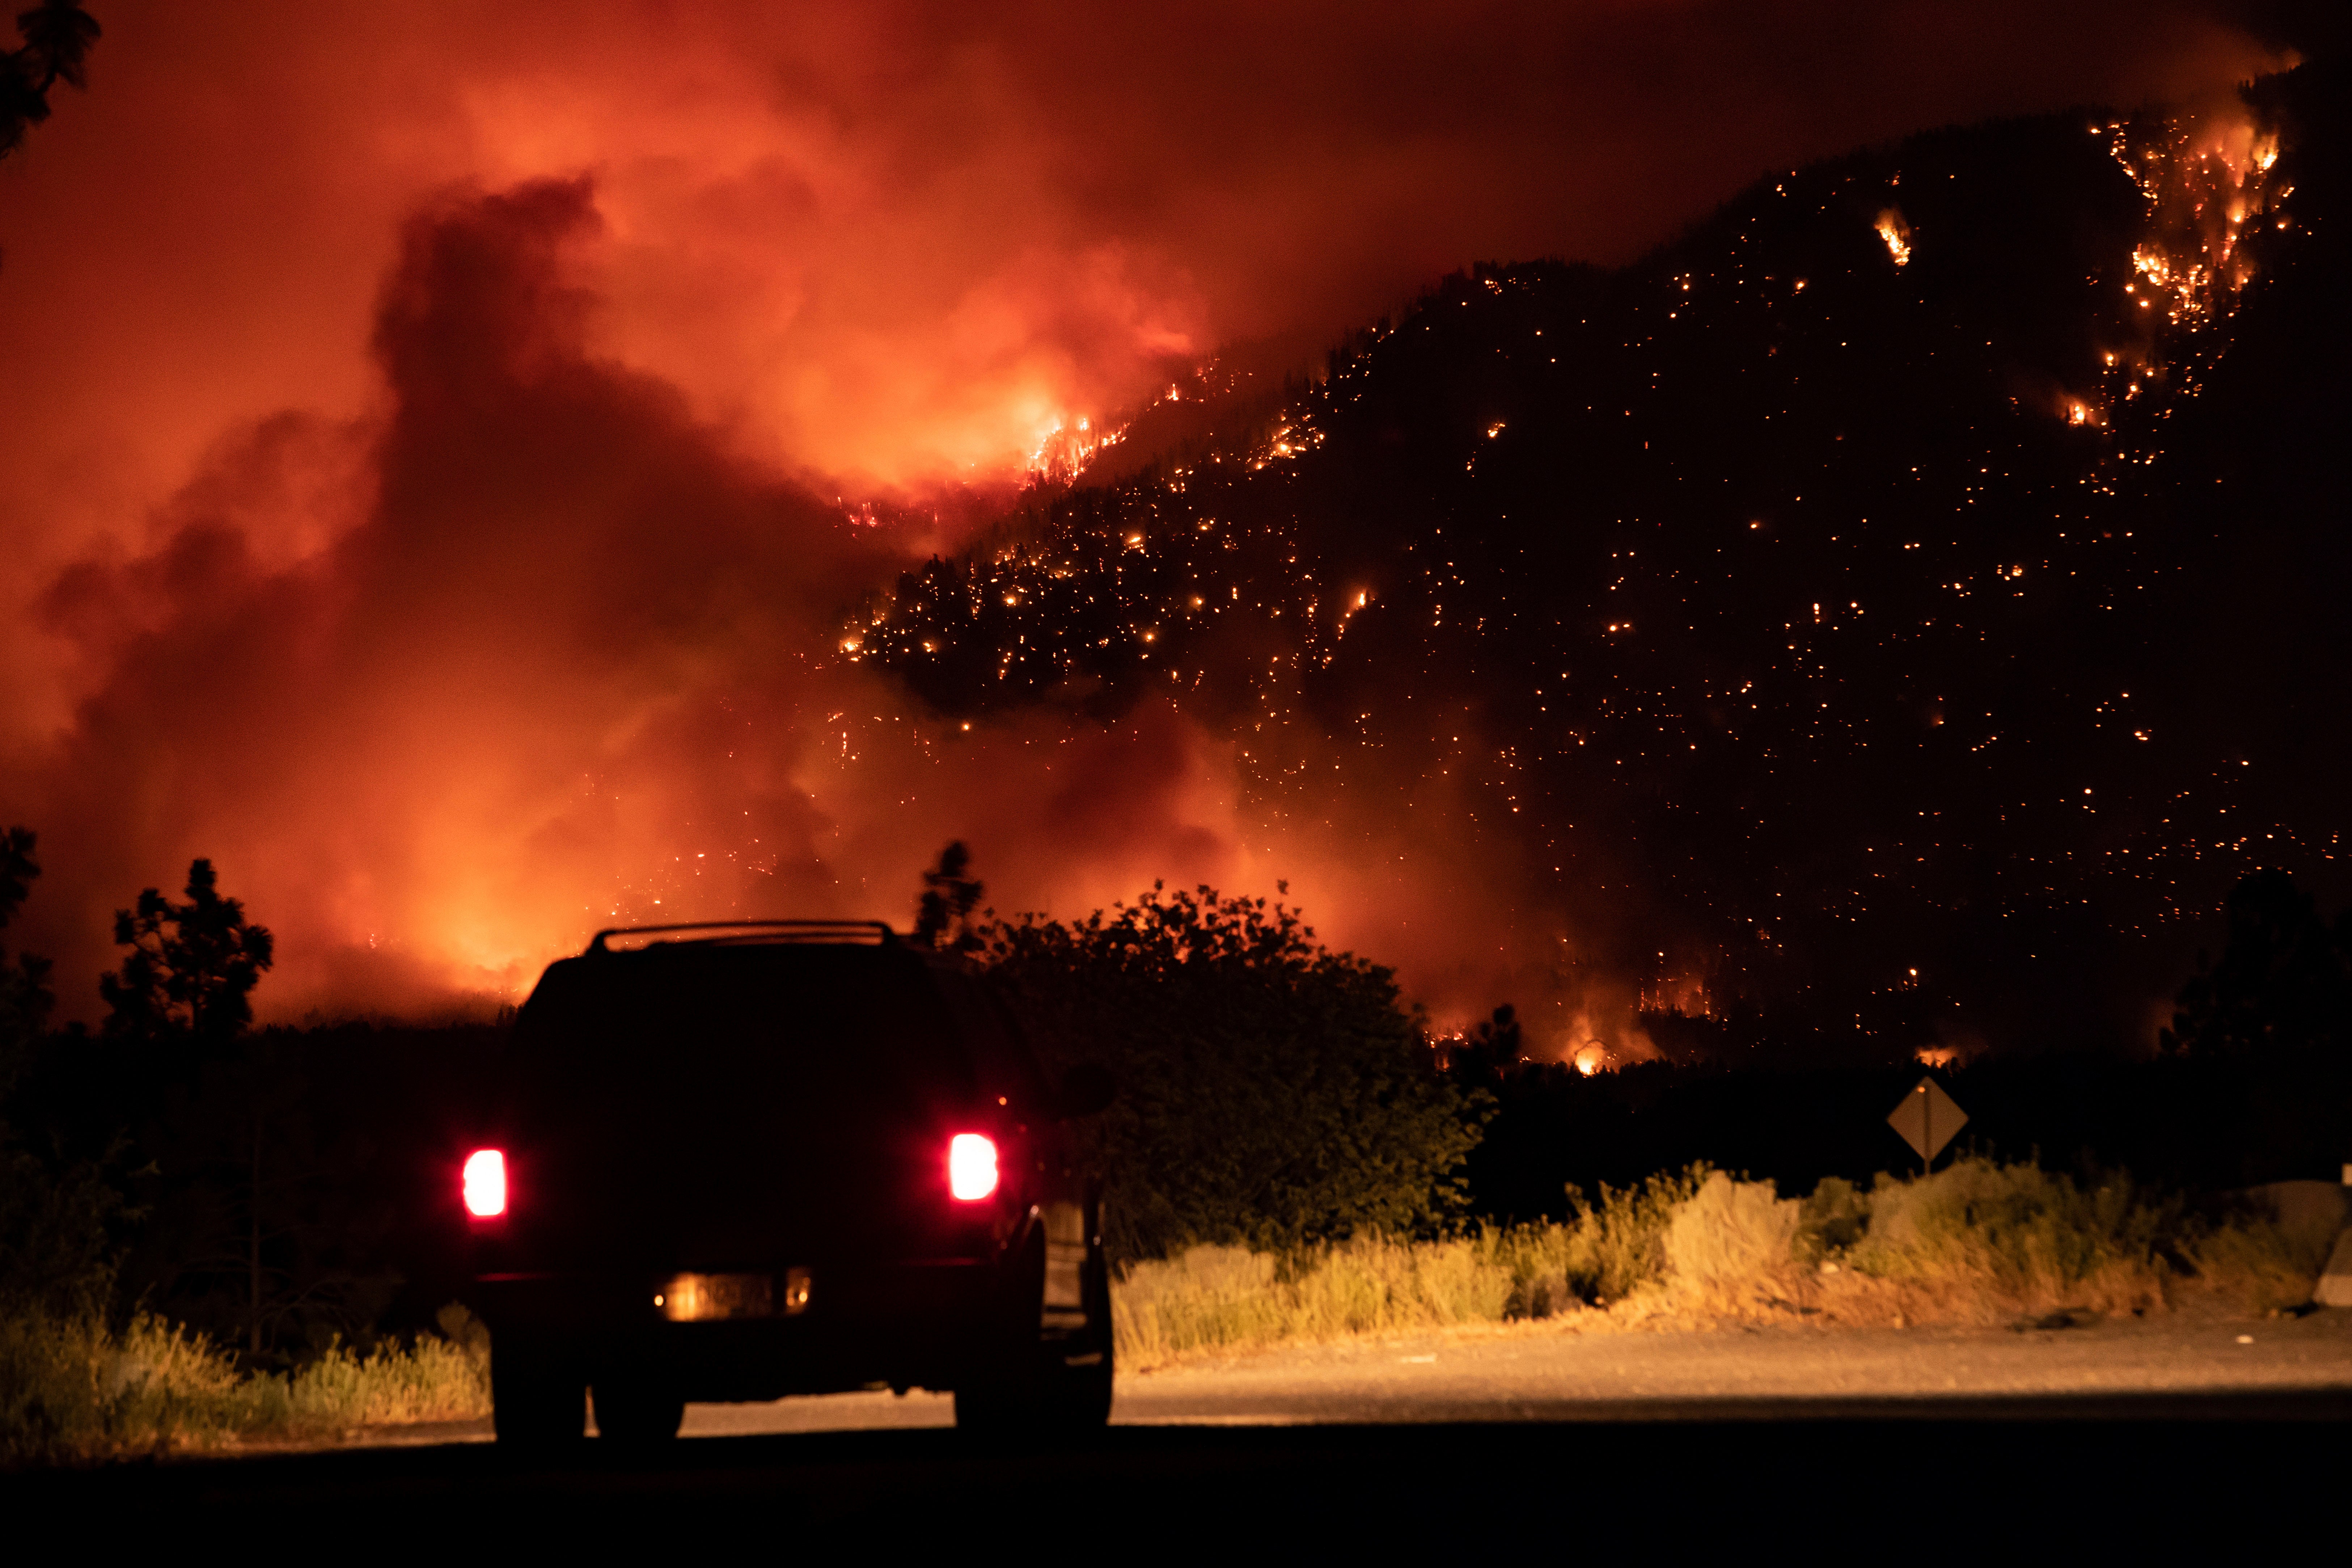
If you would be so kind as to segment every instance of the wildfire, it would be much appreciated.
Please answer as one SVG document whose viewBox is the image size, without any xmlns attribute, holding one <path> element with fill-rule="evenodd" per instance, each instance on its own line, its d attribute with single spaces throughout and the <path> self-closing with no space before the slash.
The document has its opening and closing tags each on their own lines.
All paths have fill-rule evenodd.
<svg viewBox="0 0 2352 1568">
<path fill-rule="evenodd" d="M 2105 426 L 2111 411 L 2148 395 L 2192 396 L 2200 390 L 2194 349 L 2162 350 L 2229 318 L 2255 272 L 2255 259 L 2242 242 L 2257 217 L 2276 215 L 2293 188 L 2273 178 L 2280 150 L 2277 137 L 2242 117 L 2219 122 L 2181 116 L 2156 120 L 2114 121 L 2088 128 L 2107 140 L 2109 153 L 2138 188 L 2146 204 L 2144 236 L 2133 249 L 2122 290 L 2137 342 L 2099 353 L 2102 393 L 2093 396 L 2058 395 L 2055 410 L 2071 426 Z M 2177 373 L 2167 369 L 2171 358 L 2184 362 Z M 2126 455 L 2122 461 L 2154 460 Z"/>
<path fill-rule="evenodd" d="M 1360 590 L 1344 602 L 1335 627 L 1335 636 L 1340 637 L 1344 637 L 1352 617 L 1367 606 L 1369 602 L 1369 590 Z"/>
<path fill-rule="evenodd" d="M 1125 437 L 1127 426 L 1108 429 L 1090 417 L 1081 416 L 1071 425 L 1057 416 L 1042 431 L 1025 459 L 1025 469 L 1032 479 L 1043 481 L 1065 481 L 1076 479 L 1099 453 L 1118 444 Z"/>
<path fill-rule="evenodd" d="M 1248 466 L 1252 471 L 1262 470 L 1271 463 L 1297 457 L 1321 446 L 1325 438 L 1323 433 L 1313 426 L 1303 411 L 1296 411 L 1279 425 L 1261 446 L 1249 456 Z"/>
<path fill-rule="evenodd" d="M 2135 121 L 2105 126 L 2112 155 L 2140 189 L 2148 209 L 2149 236 L 2132 255 L 2140 309 L 2153 310 L 2161 302 L 2168 324 L 2196 327 L 2229 311 L 2253 272 L 2242 243 L 2249 219 L 2269 213 L 2292 192 L 2269 177 L 2280 155 L 2277 137 L 2243 120 L 2200 127 L 2179 117 L 2143 131 Z"/>
<path fill-rule="evenodd" d="M 1911 257 L 1910 230 L 1899 209 L 1890 206 L 1878 213 L 1874 225 L 1875 230 L 1887 247 L 1895 266 L 1900 268 L 1906 265 Z"/>
</svg>

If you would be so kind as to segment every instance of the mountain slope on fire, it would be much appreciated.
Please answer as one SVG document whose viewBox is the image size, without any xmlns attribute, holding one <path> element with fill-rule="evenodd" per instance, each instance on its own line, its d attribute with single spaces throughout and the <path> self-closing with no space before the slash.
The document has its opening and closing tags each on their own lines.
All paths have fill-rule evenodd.
<svg viewBox="0 0 2352 1568">
<path fill-rule="evenodd" d="M 2326 601 L 2347 564 L 2328 431 L 2344 420 L 2342 71 L 2311 67 L 2258 82 L 2224 112 L 2067 115 L 1939 132 L 1762 181 L 1678 241 L 1615 273 L 1552 262 L 1476 268 L 1331 355 L 1328 374 L 1268 415 L 1261 396 L 1153 466 L 1123 442 L 1117 481 L 1040 489 L 982 543 L 903 578 L 845 638 L 950 717 L 1046 707 L 1104 717 L 1164 697 L 1233 741 L 1256 810 L 1273 820 L 1364 821 L 1443 808 L 1529 879 L 1519 918 L 1554 933 L 1548 995 L 1520 998 L 1536 1045 L 1573 1051 L 1605 991 L 1650 1011 L 1654 1048 L 1700 1053 L 1779 1030 L 1822 1052 L 1907 1053 L 1925 1042 L 2079 1045 L 2138 1039 L 2231 882 L 2257 865 L 2328 877 L 2340 841 L 2345 749 L 2346 632 Z"/>
</svg>

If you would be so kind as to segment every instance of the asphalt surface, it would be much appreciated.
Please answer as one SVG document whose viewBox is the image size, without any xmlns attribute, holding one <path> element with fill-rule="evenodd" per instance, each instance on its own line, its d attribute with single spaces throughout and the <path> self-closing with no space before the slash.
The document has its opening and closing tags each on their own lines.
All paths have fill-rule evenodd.
<svg viewBox="0 0 2352 1568">
<path fill-rule="evenodd" d="M 1122 1377 L 1112 1414 L 1115 1425 L 1257 1425 L 1671 1419 L 1957 1418 L 1959 1415 L 2073 1418 L 2116 1409 L 2205 1418 L 2220 1412 L 2352 1415 L 2352 1310 L 2329 1310 L 2297 1319 L 2149 1324 L 2132 1320 L 2057 1330 L 1782 1330 L 1574 1334 L 1539 1324 L 1475 1336 L 1433 1334 L 1285 1349 Z M 951 1401 L 943 1395 L 877 1394 L 690 1408 L 685 1436 L 709 1436 L 951 1426 Z"/>
<path fill-rule="evenodd" d="M 252 1528 L 302 1556 L 572 1542 L 709 1554 L 737 1541 L 873 1552 L 1015 1537 L 1022 1553 L 1258 1558 L 1304 1550 L 1453 1555 L 1470 1546 L 1820 1556 L 1885 1553 L 1901 1562 L 2187 1550 L 2340 1552 L 2352 1489 L 2352 1310 L 2293 1320 L 2155 1327 L 2131 1322 L 2053 1331 L 1819 1331 L 1575 1334 L 1533 1326 L 1474 1337 L 1429 1336 L 1306 1348 L 1122 1377 L 1111 1430 L 1073 1442 L 1013 1442 L 952 1431 L 947 1399 L 879 1394 L 689 1409 L 688 1440 L 646 1454 L 589 1443 L 556 1462 L 499 1452 L 482 1424 L 380 1433 L 338 1451 L 186 1459 L 0 1479 L 0 1540 L 37 1534 L 47 1521 L 183 1542 Z"/>
</svg>

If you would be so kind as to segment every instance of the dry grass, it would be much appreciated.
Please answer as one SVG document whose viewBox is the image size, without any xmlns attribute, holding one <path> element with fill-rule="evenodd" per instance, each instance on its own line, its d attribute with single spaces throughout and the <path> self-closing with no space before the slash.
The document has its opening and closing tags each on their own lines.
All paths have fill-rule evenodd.
<svg viewBox="0 0 2352 1568">
<path fill-rule="evenodd" d="M 2280 1212 L 2258 1198 L 2243 1204 L 2227 1221 L 2190 1238 L 2185 1249 L 2194 1268 L 2212 1288 L 2246 1308 L 2264 1311 L 2297 1306 L 2310 1300 L 2315 1279 L 2325 1268 L 2340 1226 L 2340 1208 L 2305 1206 Z"/>
<path fill-rule="evenodd" d="M 1196 1352 L 1300 1339 L 1330 1339 L 1358 1333 L 1498 1320 L 1506 1309 L 1511 1286 L 1510 1275 L 1496 1268 L 1481 1241 L 1462 1240 L 1413 1244 L 1369 1237 L 1321 1250 L 1310 1258 L 1284 1259 L 1235 1247 L 1197 1247 L 1171 1261 L 1141 1264 L 1129 1270 L 1112 1297 L 1117 1354 L 1123 1365 L 1140 1368 Z"/>
<path fill-rule="evenodd" d="M 0 1321 L 0 1463 L 68 1462 L 217 1442 L 260 1419 L 267 1393 L 251 1380 L 240 1378 L 232 1362 L 203 1340 L 151 1316 L 141 1316 L 117 1335 L 93 1317 L 66 1320 L 27 1313 Z"/>
<path fill-rule="evenodd" d="M 474 1343 L 424 1333 L 406 1345 L 385 1344 L 362 1354 L 337 1345 L 285 1380 L 285 1425 L 297 1429 L 331 1429 L 467 1419 L 488 1415 L 490 1409 L 487 1334 Z"/>
<path fill-rule="evenodd" d="M 1692 1233 L 1696 1268 L 1677 1268 L 1659 1283 L 1660 1305 L 1691 1313 L 1735 1318 L 1817 1314 L 1831 1322 L 1997 1324 L 2069 1310 L 2102 1315 L 2163 1309 L 2178 1277 L 2159 1247 L 2188 1225 L 2179 1205 L 2147 1202 L 2120 1175 L 2087 1187 L 2032 1167 L 1968 1159 L 1927 1178 L 1881 1179 L 1865 1194 L 1841 1183 L 1804 1205 L 1781 1200 L 1766 1185 L 1714 1178 L 1681 1219 Z M 1728 1265 L 1702 1273 L 1705 1262 L 1719 1258 Z"/>
<path fill-rule="evenodd" d="M 93 1316 L 66 1320 L 29 1312 L 0 1319 L 0 1465 L 80 1462 L 257 1439 L 306 1437 L 364 1426 L 481 1416 L 489 1411 L 487 1335 L 458 1309 L 442 1314 L 446 1337 L 425 1333 L 407 1345 L 388 1343 L 363 1353 L 337 1345 L 290 1374 L 242 1373 L 232 1355 L 185 1329 L 143 1314 L 118 1332 Z"/>
<path fill-rule="evenodd" d="M 1205 1352 L 1260 1346 L 1276 1342 L 1549 1317 L 1621 1300 L 1657 1277 L 1664 1267 L 1666 1234 L 1677 1209 L 1697 1190 L 1706 1173 L 1697 1168 L 1620 1192 L 1605 1187 L 1569 1224 L 1482 1230 L 1460 1238 L 1412 1242 L 1374 1236 L 1281 1257 L 1231 1247 L 1195 1247 L 1172 1259 L 1139 1263 L 1124 1272 L 1112 1293 L 1116 1345 L 1121 1365 L 1141 1369 Z"/>
<path fill-rule="evenodd" d="M 2307 1300 L 2334 1231 L 2309 1219 L 2286 1224 L 2250 1203 L 2217 1218 L 2198 1218 L 2181 1201 L 2150 1198 L 2120 1174 L 2084 1184 L 2032 1167 L 1967 1159 L 1925 1178 L 1880 1177 L 1865 1189 L 1830 1180 L 1801 1202 L 1700 1166 L 1582 1203 L 1571 1221 L 1421 1243 L 1370 1237 L 1284 1257 L 1209 1247 L 1129 1268 L 1113 1292 L 1118 1356 L 1130 1369 L 1283 1342 L 1548 1318 L 1579 1328 L 1612 1329 L 1779 1320 L 1832 1324 L 2008 1324 L 2065 1313 L 2097 1315 L 2161 1311 L 2193 1295 L 2249 1313 Z"/>
<path fill-rule="evenodd" d="M 2332 1218 L 2273 1212 L 2252 1199 L 2214 1218 L 2140 1194 L 2121 1175 L 2084 1184 L 2028 1166 L 1969 1160 L 1925 1178 L 1880 1177 L 1865 1189 L 1829 1180 L 1801 1202 L 1700 1166 L 1580 1201 L 1570 1221 L 1414 1242 L 1373 1236 L 1282 1257 L 1211 1247 L 1126 1269 L 1112 1293 L 1118 1359 L 1129 1370 L 1275 1343 L 1548 1319 L 1572 1328 L 1607 1329 L 1788 1319 L 1830 1324 L 1994 1324 L 2063 1313 L 2161 1312 L 2192 1293 L 2252 1313 L 2306 1301 L 2335 1237 Z M 0 1465 L 69 1462 L 246 1440 L 307 1437 L 365 1426 L 479 1417 L 488 1412 L 488 1336 L 458 1308 L 446 1308 L 437 1334 L 360 1353 L 338 1345 L 290 1375 L 242 1373 L 230 1354 L 184 1330 L 143 1315 L 118 1332 L 93 1319 L 0 1316 Z"/>
</svg>

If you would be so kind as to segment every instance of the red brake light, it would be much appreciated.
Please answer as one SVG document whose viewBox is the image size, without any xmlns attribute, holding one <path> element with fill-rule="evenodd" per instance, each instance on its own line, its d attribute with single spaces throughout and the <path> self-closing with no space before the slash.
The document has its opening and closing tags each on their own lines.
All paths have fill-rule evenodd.
<svg viewBox="0 0 2352 1568">
<path fill-rule="evenodd" d="M 948 1163 L 950 1192 L 957 1200 L 976 1201 L 986 1199 L 996 1191 L 999 1182 L 998 1156 L 995 1144 L 989 1137 L 975 1133 L 961 1133 L 950 1140 Z"/>
<path fill-rule="evenodd" d="M 507 1178 L 503 1151 L 486 1148 L 473 1152 L 464 1163 L 462 1179 L 464 1204 L 469 1214 L 478 1218 L 491 1218 L 504 1215 L 508 1203 Z"/>
</svg>

